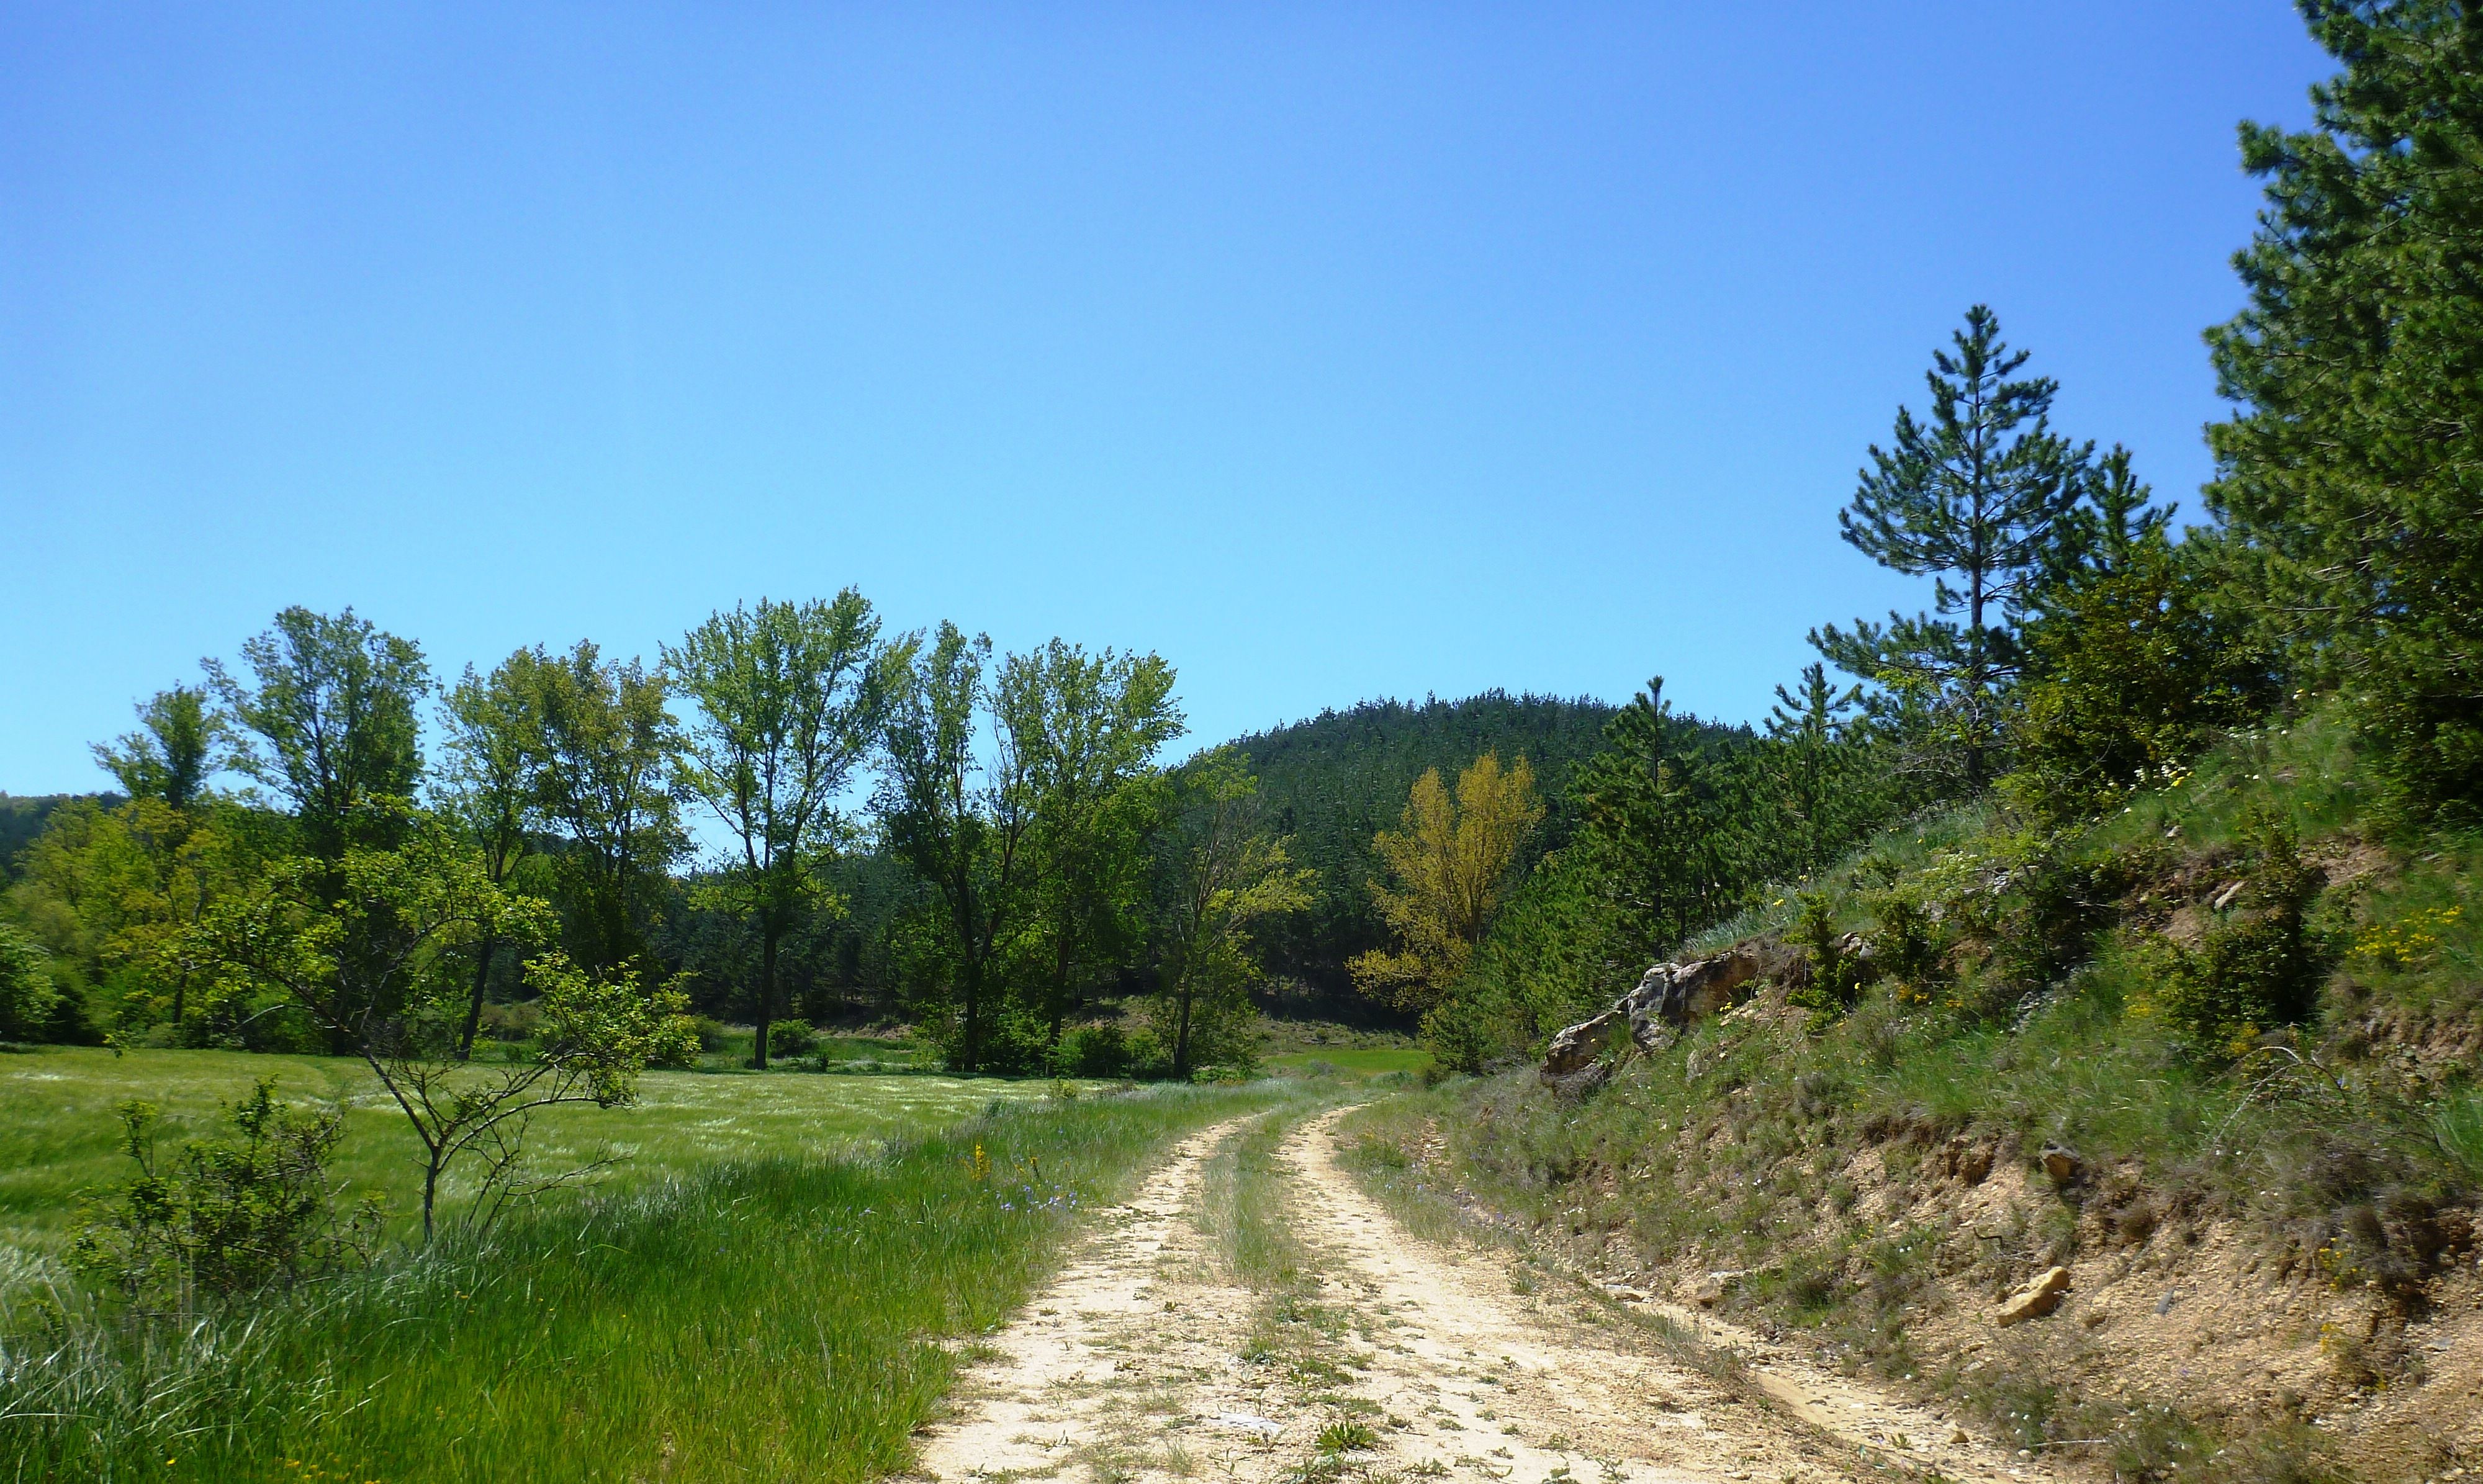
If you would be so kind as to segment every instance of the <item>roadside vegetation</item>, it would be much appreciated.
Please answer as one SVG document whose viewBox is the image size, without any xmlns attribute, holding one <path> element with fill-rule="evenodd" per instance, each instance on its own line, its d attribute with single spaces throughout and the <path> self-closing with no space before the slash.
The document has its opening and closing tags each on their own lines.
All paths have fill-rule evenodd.
<svg viewBox="0 0 2483 1484">
<path fill-rule="evenodd" d="M 2483 902 L 2475 901 L 2477 581 L 2470 421 L 2424 412 L 2476 384 L 2474 244 L 2477 23 L 2459 7 L 2309 5 L 2304 14 L 2341 66 L 2304 133 L 2244 127 L 2245 162 L 2270 185 L 2259 235 L 2238 259 L 2251 306 L 2207 338 L 2234 413 L 2209 431 L 2219 465 L 2203 522 L 2181 530 L 2119 449 L 2073 441 L 2048 422 L 2053 389 L 1975 308 L 1865 466 L 1840 525 L 1859 553 L 1934 584 L 1931 611 L 1814 630 L 1824 666 L 1785 691 L 1768 737 L 1710 737 L 1676 723 L 1651 684 L 1577 774 L 1578 831 L 1520 885 L 1426 1010 L 1426 1039 L 1465 1079 L 1374 1109 L 1362 1159 L 1375 1179 L 1558 1250 L 1574 1262 L 1814 1343 L 1823 1358 L 1953 1397 L 2020 1443 L 2131 1478 L 2442 1477 L 2483 1467 L 2465 1368 L 2483 1228 Z M 1642 974 L 1726 956 L 1737 973 L 1720 1003 L 1619 1002 Z M 1535 1072 L 1556 1031 L 1611 1012 L 1583 1045 Z"/>
<path fill-rule="evenodd" d="M 933 1135 L 903 1137 L 844 1153 L 788 1153 L 731 1158 L 520 1214 L 488 1233 L 388 1251 L 370 1266 L 233 1307 L 201 1303 L 176 1327 L 139 1324 L 20 1252 L 0 1302 L 0 1452 L 13 1478 L 63 1480 L 233 1477 L 445 1479 L 770 1476 L 866 1480 L 903 1466 L 911 1429 L 928 1415 L 958 1361 L 947 1342 L 996 1325 L 1052 1265 L 1058 1241 L 1084 1209 L 1117 1199 L 1178 1134 L 1271 1101 L 1266 1090 L 1172 1087 L 1018 1101 Z"/>
</svg>

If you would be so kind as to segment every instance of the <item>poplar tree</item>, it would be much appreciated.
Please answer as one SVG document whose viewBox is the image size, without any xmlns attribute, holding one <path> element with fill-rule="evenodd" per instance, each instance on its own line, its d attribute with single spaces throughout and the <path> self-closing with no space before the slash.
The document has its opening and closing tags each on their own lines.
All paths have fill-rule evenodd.
<svg viewBox="0 0 2483 1484">
<path fill-rule="evenodd" d="M 544 825 L 539 807 L 542 764 L 541 740 L 527 709 L 536 653 L 520 649 L 485 677 L 468 665 L 459 684 L 446 694 L 439 715 L 446 754 L 430 788 L 435 804 L 479 856 L 487 879 L 494 888 L 506 886 L 514 872 L 532 854 L 533 833 Z M 476 938 L 474 976 L 455 1055 L 469 1059 L 500 939 L 488 924 Z"/>
<path fill-rule="evenodd" d="M 761 598 L 756 608 L 715 613 L 663 654 L 673 683 L 700 707 L 676 771 L 684 789 L 707 805 L 736 841 L 722 875 L 726 892 L 757 923 L 761 943 L 754 1064 L 763 1072 L 769 1057 L 769 1030 L 778 1009 L 778 945 L 803 908 L 824 890 L 819 876 L 845 831 L 836 800 L 875 739 L 895 666 L 910 658 L 910 650 L 883 651 L 876 643 L 880 623 L 860 592 L 848 587 L 830 601 L 780 602 Z"/>
<path fill-rule="evenodd" d="M 2047 378 L 2017 378 L 2029 355 L 2005 345 L 1993 311 L 1978 304 L 1925 375 L 1931 398 L 1927 421 L 1900 407 L 1890 448 L 1874 445 L 1852 503 L 1838 516 L 1844 540 L 1883 566 L 1908 575 L 1935 577 L 1934 615 L 1891 613 L 1885 626 L 1857 619 L 1850 633 L 1831 624 L 1813 631 L 1810 642 L 1837 667 L 1891 690 L 1929 694 L 1944 740 L 1954 747 L 1968 789 L 1989 782 L 1998 731 L 1997 693 L 2017 672 L 2016 630 L 2019 612 L 2060 536 L 2060 524 L 2081 496 L 2092 445 L 2074 446 L 2048 427 L 2048 411 L 2058 384 Z"/>
</svg>

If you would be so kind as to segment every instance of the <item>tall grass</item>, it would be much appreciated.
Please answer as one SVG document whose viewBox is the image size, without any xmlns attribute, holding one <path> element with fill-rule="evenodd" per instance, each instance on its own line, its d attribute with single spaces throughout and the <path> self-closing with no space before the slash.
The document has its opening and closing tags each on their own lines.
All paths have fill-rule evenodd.
<svg viewBox="0 0 2483 1484">
<path fill-rule="evenodd" d="M 165 1144 L 226 1133 L 221 1104 L 247 1093 L 257 1076 L 274 1076 L 280 1100 L 334 1104 L 345 1116 L 347 1136 L 332 1167 L 352 1199 L 379 1192 L 398 1215 L 394 1234 L 409 1234 L 418 1206 L 419 1153 L 407 1125 L 362 1064 L 351 1058 L 192 1050 L 135 1050 L 121 1056 L 97 1048 L 52 1047 L 0 1051 L 0 1243 L 49 1252 L 64 1242 L 81 1193 L 123 1184 L 131 1174 L 114 1107 L 121 1099 L 146 1099 L 161 1107 Z M 652 1072 L 642 1076 L 636 1104 L 612 1110 L 581 1105 L 551 1110 L 534 1122 L 528 1147 L 546 1170 L 567 1169 L 606 1154 L 623 1156 L 601 1179 L 607 1190 L 650 1186 L 724 1159 L 779 1154 L 807 1158 L 859 1148 L 874 1138 L 959 1122 L 992 1101 L 1041 1098 L 1044 1084 L 939 1076 L 832 1076 Z M 466 1192 L 454 1179 L 447 1196 L 452 1208 Z"/>
<path fill-rule="evenodd" d="M 1120 1096 L 1026 1103 L 874 1153 L 738 1160 L 521 1218 L 486 1242 L 449 1242 L 248 1313 L 210 1314 L 182 1329 L 120 1321 L 56 1282 L 19 1283 L 0 1311 L 0 1472 L 19 1481 L 285 1478 L 370 1480 L 720 1478 L 861 1480 L 905 1467 L 911 1430 L 928 1416 L 956 1364 L 947 1341 L 994 1327 L 1040 1277 L 1080 1209 L 1119 1197 L 1143 1166 L 1184 1129 L 1270 1101 L 1267 1089 L 1163 1088 Z"/>
</svg>

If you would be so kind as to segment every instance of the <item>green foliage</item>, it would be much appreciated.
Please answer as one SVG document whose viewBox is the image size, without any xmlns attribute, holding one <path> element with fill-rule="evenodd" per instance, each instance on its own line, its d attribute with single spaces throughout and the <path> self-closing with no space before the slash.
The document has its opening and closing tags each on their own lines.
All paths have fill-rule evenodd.
<svg viewBox="0 0 2483 1484">
<path fill-rule="evenodd" d="M 462 947 L 486 934 L 539 949 L 554 927 L 543 903 L 503 892 L 450 830 L 434 817 L 409 814 L 394 831 L 403 843 L 392 849 L 352 848 L 334 864 L 303 857 L 277 861 L 254 890 L 217 904 L 182 936 L 183 953 L 208 975 L 223 999 L 272 995 L 271 1006 L 305 1019 L 373 1069 L 424 1150 L 423 1230 L 432 1235 L 441 1176 L 470 1155 L 485 1167 L 468 1219 L 484 1226 L 532 1182 L 523 1161 L 527 1120 L 538 1109 L 585 1100 L 609 1108 L 631 1100 L 636 1074 L 651 1063 L 680 1063 L 692 1053 L 696 1040 L 678 989 L 643 990 L 632 968 L 614 975 L 580 970 L 559 950 L 536 952 L 523 970 L 537 1016 L 532 1052 L 521 1059 L 468 1072 L 458 1061 L 469 1006 L 463 983 L 441 970 Z"/>
<path fill-rule="evenodd" d="M 1853 1011 L 1868 981 L 1866 968 L 1838 927 L 1830 902 L 1823 893 L 1803 897 L 1795 936 L 1803 950 L 1808 972 L 1803 983 L 1788 994 L 1789 1001 L 1811 1011 L 1814 1025 L 1825 1024 Z"/>
<path fill-rule="evenodd" d="M 2169 949 L 2158 1002 L 2168 1023 L 2202 1054 L 2214 1057 L 2245 1049 L 2257 1033 L 2300 1023 L 2309 1018 L 2331 955 L 2307 928 L 2307 911 L 2324 883 L 2318 869 L 2304 861 L 2291 829 L 2272 814 L 2261 814 L 2251 825 L 2252 864 L 2241 892 L 2207 930 L 2196 950 Z"/>
<path fill-rule="evenodd" d="M 51 971 L 50 956 L 32 938 L 14 926 L 0 921 L 0 1040 L 46 1039 L 60 1005 L 61 993 Z"/>
<path fill-rule="evenodd" d="M 1660 676 L 1613 719 L 1606 731 L 1606 747 L 1580 770 L 1577 784 L 1583 853 L 1601 876 L 1626 930 L 1648 952 L 1730 911 L 1746 889 L 1767 875 L 1750 858 L 1767 823 L 1756 808 L 1763 775 L 1749 732 L 1725 732 L 1675 714 L 1663 695 Z"/>
<path fill-rule="evenodd" d="M 174 1039 L 187 1043 L 224 1040 L 267 1047 L 291 1045 L 290 1028 L 251 1019 L 252 1011 L 200 993 L 200 974 L 182 950 L 182 931 L 213 904 L 241 889 L 291 831 L 287 820 L 225 798 L 202 795 L 178 810 L 160 798 L 136 798 L 108 808 L 96 800 L 77 800 L 52 813 L 47 831 L 26 852 L 23 879 L 11 890 L 11 902 L 34 938 L 52 955 L 54 976 L 85 1014 L 100 1013 L 105 1024 L 127 1036 L 160 1025 Z"/>
<path fill-rule="evenodd" d="M 2029 678 L 2020 691 L 2012 732 L 2017 770 L 2001 783 L 2005 797 L 2042 820 L 2058 823 L 2086 818 L 2152 782 L 2161 782 L 2220 730 L 2252 722 L 2277 700 L 2277 676 L 2269 658 L 2216 602 L 2203 542 L 2172 545 L 2154 532 L 2124 541 L 2106 566 L 2078 566 L 2043 594 L 2042 615 L 2024 634 Z"/>
<path fill-rule="evenodd" d="M 2234 565 L 2249 594 L 2306 676 L 2336 677 L 2356 697 L 2355 722 L 2384 778 L 2416 809 L 2470 813 L 2483 768 L 2483 525 L 2473 516 L 2483 498 L 2483 428 L 2472 415 L 2483 389 L 2483 239 L 2474 230 L 2483 189 L 2483 19 L 2457 0 L 2382 5 L 2309 0 L 2302 7 L 2315 40 L 2344 66 L 2313 92 L 2315 127 L 2299 133 L 2246 123 L 2240 133 L 2244 165 L 2268 182 L 2257 239 L 2234 260 L 2251 297 L 2242 313 L 2207 335 L 2222 391 L 2238 405 L 2232 418 L 2208 430 L 2219 471 L 2207 498 L 2231 534 Z"/>
<path fill-rule="evenodd" d="M 1066 1020 L 1097 986 L 1110 984 L 1143 954 L 1149 924 L 1153 835 L 1166 803 L 1155 756 L 1187 729 L 1173 692 L 1174 671 L 1157 655 L 1102 651 L 1093 655 L 1055 637 L 1038 649 L 1006 658 L 996 688 L 994 710 L 1007 751 L 1019 759 L 1032 825 L 1028 959 L 1041 965 L 1022 987 L 1044 1020 L 1047 1043 L 1056 1043 Z"/>
<path fill-rule="evenodd" d="M 65 806 L 91 800 L 99 807 L 109 808 L 122 800 L 112 796 L 67 795 L 15 796 L 0 792 L 0 888 L 16 882 L 26 848 L 44 832 L 54 811 Z"/>
<path fill-rule="evenodd" d="M 207 777 L 228 760 L 229 722 L 221 714 L 207 710 L 205 690 L 175 684 L 138 708 L 143 728 L 109 745 L 99 744 L 93 748 L 97 761 L 116 777 L 130 799 L 159 799 L 175 810 L 185 810 L 201 797 Z"/>
<path fill-rule="evenodd" d="M 765 1042 L 783 1056 L 793 1057 L 808 1054 L 818 1047 L 819 1038 L 816 1029 L 806 1020 L 782 1020 L 769 1024 Z"/>
<path fill-rule="evenodd" d="M 1290 841 L 1270 834 L 1264 797 L 1238 749 L 1218 748 L 1201 754 L 1172 772 L 1157 873 L 1157 991 L 1147 1001 L 1151 1034 L 1176 1078 L 1204 1064 L 1250 1065 L 1256 1061 L 1255 1012 L 1248 994 L 1263 978 L 1259 939 L 1265 930 L 1311 905 L 1315 877 L 1292 863 Z"/>
<path fill-rule="evenodd" d="M 1615 908 L 1604 878 L 1582 842 L 1545 859 L 1516 891 L 1478 949 L 1467 976 L 1424 1020 L 1423 1037 L 1447 1067 L 1478 1073 L 1536 1045 L 1561 1027 L 1603 1010 L 1645 969 L 1643 941 Z"/>
<path fill-rule="evenodd" d="M 1031 817 L 1021 753 L 1009 749 L 987 767 L 975 751 L 989 704 L 990 640 L 945 622 L 895 679 L 883 736 L 881 778 L 871 805 L 882 841 L 936 895 L 937 909 L 915 916 L 921 955 L 938 975 L 926 1017 L 943 1020 L 942 1040 L 952 1066 L 970 1072 L 994 1066 L 996 1049 L 1023 1040 L 1000 1025 L 998 970 L 1008 941 L 1028 913 Z"/>
<path fill-rule="evenodd" d="M 238 1142 L 191 1141 L 169 1159 L 157 1151 L 158 1109 L 148 1101 L 129 1100 L 120 1106 L 125 1151 L 140 1174 L 120 1195 L 92 1209 L 69 1247 L 73 1269 L 132 1304 L 156 1312 L 192 1313 L 203 1298 L 227 1299 L 272 1287 L 286 1287 L 368 1261 L 382 1224 L 378 1206 L 368 1200 L 349 1217 L 339 1215 L 326 1167 L 344 1132 L 338 1113 L 293 1110 L 276 1101 L 274 1077 L 261 1077 L 248 1096 L 225 1107 Z"/>
<path fill-rule="evenodd" d="M 206 664 L 211 688 L 249 741 L 230 760 L 240 772 L 272 789 L 290 805 L 304 854 L 323 861 L 335 861 L 353 845 L 386 845 L 422 773 L 416 703 L 430 686 L 429 673 L 417 645 L 382 631 L 349 610 L 333 617 L 296 606 L 281 610 L 270 630 L 243 643 L 247 682 L 216 660 Z"/>
<path fill-rule="evenodd" d="M 561 938 L 574 958 L 601 971 L 645 958 L 665 892 L 667 869 L 686 849 L 679 819 L 675 771 L 683 744 L 678 723 L 668 710 L 669 682 L 639 660 L 605 660 L 596 644 L 583 640 L 566 654 L 553 655 L 539 648 L 513 654 L 503 667 L 535 775 L 535 812 L 559 841 L 551 857 L 561 910 Z"/>
<path fill-rule="evenodd" d="M 1059 1040 L 1053 1060 L 1054 1072 L 1062 1077 L 1104 1078 L 1125 1076 L 1133 1070 L 1134 1055 L 1131 1039 L 1118 1023 L 1107 1022 L 1074 1027 Z"/>
<path fill-rule="evenodd" d="M 1568 841 L 1577 820 L 1572 782 L 1576 769 L 1603 745 L 1602 730 L 1615 708 L 1591 698 L 1562 699 L 1491 691 L 1458 701 L 1370 702 L 1240 738 L 1233 744 L 1265 791 L 1270 831 L 1287 837 L 1295 863 L 1314 873 L 1310 907 L 1266 924 L 1261 934 L 1268 971 L 1345 1000 L 1352 994 L 1347 964 L 1358 954 L 1388 945 L 1389 929 L 1364 885 L 1382 870 L 1372 845 L 1376 835 L 1396 827 L 1413 783 L 1431 768 L 1450 775 L 1485 753 L 1530 760 L 1547 811 L 1517 863 L 1522 876 L 1539 856 Z"/>
<path fill-rule="evenodd" d="M 777 961 L 780 941 L 806 908 L 815 910 L 824 888 L 820 869 L 849 833 L 836 799 L 876 738 L 894 678 L 910 659 L 909 648 L 880 649 L 877 619 L 861 594 L 848 587 L 831 602 L 760 602 L 755 611 L 718 612 L 663 653 L 668 676 L 701 709 L 675 767 L 681 785 L 707 804 L 738 843 L 708 885 L 757 918 L 761 947 L 756 1001 L 755 1066 L 766 1070 L 778 1006 Z"/>
<path fill-rule="evenodd" d="M 2000 743 L 1999 692 L 2017 671 L 2016 617 L 2064 535 L 2064 521 L 2083 494 L 2091 447 L 2074 446 L 2051 430 L 2046 417 L 2058 384 L 2047 378 L 2014 379 L 2029 356 L 2001 342 L 1996 315 L 1978 304 L 1925 375 L 1932 404 L 1928 424 L 1900 407 L 1891 449 L 1873 447 L 1856 494 L 1838 518 L 1845 541 L 1893 571 L 1935 578 L 1935 617 L 1892 614 L 1885 626 L 1857 619 L 1850 632 L 1829 624 L 1813 631 L 1812 642 L 1830 662 L 1923 710 L 1927 738 L 1970 790 L 1988 783 Z"/>
</svg>

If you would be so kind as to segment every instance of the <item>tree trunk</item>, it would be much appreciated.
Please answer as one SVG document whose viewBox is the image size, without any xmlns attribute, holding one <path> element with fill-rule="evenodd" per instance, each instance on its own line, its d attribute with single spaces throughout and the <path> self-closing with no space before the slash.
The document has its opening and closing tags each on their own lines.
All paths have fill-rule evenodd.
<svg viewBox="0 0 2483 1484">
<path fill-rule="evenodd" d="M 496 946 L 495 938 L 487 933 L 481 942 L 478 954 L 478 963 L 467 1010 L 457 1048 L 457 1059 L 461 1061 L 470 1060 L 479 1026 L 479 1016 L 486 997 L 489 974 Z"/>
<path fill-rule="evenodd" d="M 1188 1057 L 1193 994 L 1186 974 L 1177 997 L 1179 1006 L 1178 1023 L 1172 1069 L 1177 1079 L 1186 1079 L 1189 1073 Z"/>
<path fill-rule="evenodd" d="M 422 1223 L 423 1240 L 426 1245 L 432 1240 L 435 1230 L 435 1210 L 437 1187 L 441 1172 L 441 1160 L 435 1151 L 426 1167 L 422 1203 Z"/>
<path fill-rule="evenodd" d="M 1070 965 L 1069 929 L 1064 923 L 1058 937 L 1051 999 L 1047 1053 L 1056 1053 L 1060 1044 L 1067 996 Z"/>
<path fill-rule="evenodd" d="M 761 913 L 762 959 L 755 1044 L 755 1064 L 758 1071 L 764 1072 L 768 1066 L 768 1038 L 775 1006 L 775 968 L 778 943 L 781 928 L 777 915 L 771 909 Z"/>
</svg>

